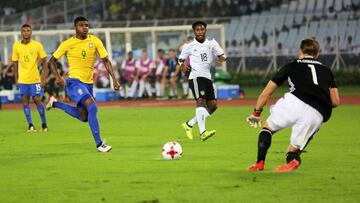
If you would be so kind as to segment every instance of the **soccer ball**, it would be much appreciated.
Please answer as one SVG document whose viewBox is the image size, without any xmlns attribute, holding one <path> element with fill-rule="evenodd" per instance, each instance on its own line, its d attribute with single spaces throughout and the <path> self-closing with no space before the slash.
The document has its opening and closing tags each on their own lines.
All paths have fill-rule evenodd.
<svg viewBox="0 0 360 203">
<path fill-rule="evenodd" d="M 182 155 L 182 148 L 180 144 L 174 141 L 166 143 L 163 147 L 162 152 L 162 154 L 164 159 L 167 160 L 179 159 Z"/>
</svg>

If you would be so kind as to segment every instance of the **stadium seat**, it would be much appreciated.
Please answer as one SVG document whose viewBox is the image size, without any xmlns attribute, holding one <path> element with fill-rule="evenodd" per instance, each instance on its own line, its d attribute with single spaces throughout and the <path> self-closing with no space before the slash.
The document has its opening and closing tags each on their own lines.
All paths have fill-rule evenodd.
<svg viewBox="0 0 360 203">
<path fill-rule="evenodd" d="M 313 13 L 315 8 L 315 0 L 308 0 L 306 10 L 307 13 Z"/>
<path fill-rule="evenodd" d="M 324 15 L 323 14 L 323 12 L 325 4 L 324 0 L 317 0 L 316 2 L 315 15 L 320 16 Z"/>
<path fill-rule="evenodd" d="M 297 13 L 303 13 L 305 11 L 306 5 L 306 0 L 299 0 L 299 2 L 297 8 Z"/>
</svg>

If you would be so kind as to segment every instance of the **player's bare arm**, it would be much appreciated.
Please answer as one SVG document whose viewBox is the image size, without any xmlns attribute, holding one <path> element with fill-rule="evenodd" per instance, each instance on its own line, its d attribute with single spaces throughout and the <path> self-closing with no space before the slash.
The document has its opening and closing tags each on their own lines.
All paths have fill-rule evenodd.
<svg viewBox="0 0 360 203">
<path fill-rule="evenodd" d="M 107 71 L 110 75 L 113 81 L 113 85 L 115 90 L 119 90 L 120 88 L 120 84 L 117 80 L 113 71 L 113 68 L 111 63 L 109 59 L 107 58 L 109 57 L 104 57 L 106 58 L 102 58 L 103 63 Z"/>
<path fill-rule="evenodd" d="M 255 108 L 250 116 L 247 117 L 246 120 L 249 124 L 251 127 L 255 128 L 260 127 L 262 126 L 262 122 L 261 113 L 263 109 L 263 108 L 272 94 L 277 88 L 278 86 L 274 82 L 270 80 L 267 85 L 262 92 L 258 98 L 256 104 Z M 270 129 L 269 126 L 265 126 L 269 129 Z"/>
<path fill-rule="evenodd" d="M 178 61 L 180 65 L 180 69 L 183 73 L 184 72 L 190 71 L 190 67 L 185 64 L 185 59 L 179 59 Z"/>
<path fill-rule="evenodd" d="M 339 95 L 338 90 L 338 88 L 330 88 L 330 96 L 332 104 L 333 109 L 334 108 L 337 107 L 340 103 Z"/>
<path fill-rule="evenodd" d="M 257 101 L 255 108 L 257 110 L 262 110 L 265 105 L 272 94 L 277 88 L 278 86 L 273 81 L 269 81 L 267 85 L 262 92 L 258 98 Z"/>
<path fill-rule="evenodd" d="M 224 62 L 228 59 L 227 58 L 225 54 L 223 54 L 217 57 L 217 58 L 219 62 Z"/>
<path fill-rule="evenodd" d="M 48 65 L 46 59 L 47 58 L 42 58 L 41 61 L 42 69 L 43 67 L 41 78 L 41 87 L 44 87 L 46 85 L 46 81 L 48 80 L 46 80 L 48 73 Z"/>
<path fill-rule="evenodd" d="M 53 55 L 49 61 L 49 63 L 51 70 L 55 75 L 56 79 L 56 83 L 61 86 L 64 86 L 65 82 L 64 80 L 58 72 L 56 68 L 56 62 L 57 60 Z"/>
</svg>

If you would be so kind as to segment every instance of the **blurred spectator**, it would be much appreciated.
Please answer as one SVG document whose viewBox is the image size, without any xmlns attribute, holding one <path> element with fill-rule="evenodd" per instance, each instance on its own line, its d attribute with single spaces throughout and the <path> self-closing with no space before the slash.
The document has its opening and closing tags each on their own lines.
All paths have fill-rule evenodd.
<svg viewBox="0 0 360 203">
<path fill-rule="evenodd" d="M 51 72 L 51 70 L 50 68 L 48 76 L 46 80 L 46 83 L 45 92 L 47 92 L 49 96 L 53 96 L 57 98 L 58 99 L 60 99 L 60 92 L 65 90 L 63 88 L 63 87 L 58 86 L 56 83 L 56 79 L 55 74 Z M 62 64 L 58 61 L 56 61 L 56 68 L 58 73 L 62 76 L 64 76 L 64 72 L 62 69 Z M 65 97 L 63 94 L 64 98 L 62 98 L 63 101 Z"/>
<path fill-rule="evenodd" d="M 270 51 L 267 45 L 268 44 L 264 44 L 264 41 L 260 39 L 257 49 L 257 52 L 259 56 L 266 56 L 269 52 Z"/>
<path fill-rule="evenodd" d="M 156 97 L 160 98 L 160 97 L 164 96 L 164 91 L 166 72 L 166 64 L 167 60 L 164 55 L 164 50 L 160 49 L 159 49 L 157 53 L 157 58 L 155 62 L 155 67 L 156 65 L 155 72 L 155 83 Z"/>
<path fill-rule="evenodd" d="M 330 20 L 334 20 L 338 17 L 337 16 L 336 12 L 333 6 L 330 6 L 328 9 L 327 13 L 326 14 L 326 19 Z"/>
<path fill-rule="evenodd" d="M 1 55 L 0 58 L 0 92 L 2 88 L 2 84 L 3 72 L 2 74 L 3 70 L 3 62 L 2 64 Z"/>
<path fill-rule="evenodd" d="M 136 61 L 133 57 L 133 53 L 131 50 L 129 53 L 128 51 L 127 58 L 124 60 L 123 61 L 120 70 L 121 79 L 121 83 L 123 87 L 123 88 L 120 89 L 120 97 L 127 98 L 131 98 L 134 96 L 131 92 L 131 87 L 134 83 L 134 79 L 136 74 Z"/>
<path fill-rule="evenodd" d="M 112 2 L 108 8 L 109 13 L 110 15 L 110 19 L 113 20 L 118 20 L 118 18 L 122 9 L 121 3 L 119 2 L 113 1 L 115 2 Z"/>
<path fill-rule="evenodd" d="M 289 54 L 289 49 L 287 49 L 287 48 L 283 46 L 281 42 L 280 41 L 277 45 L 277 49 L 276 51 L 278 56 L 290 55 Z"/>
<path fill-rule="evenodd" d="M 109 88 L 110 86 L 110 82 L 108 73 L 105 68 L 102 61 L 101 60 L 97 60 L 94 65 L 94 83 L 97 88 Z"/>
<path fill-rule="evenodd" d="M 348 20 L 351 20 L 349 21 L 354 20 L 358 20 L 359 18 L 359 17 L 356 10 L 353 9 L 351 12 L 351 13 L 348 18 Z"/>
<path fill-rule="evenodd" d="M 145 89 L 148 97 L 152 97 L 152 93 L 151 88 L 150 79 L 149 77 L 151 73 L 153 68 L 155 68 L 155 64 L 148 56 L 147 50 L 143 50 L 141 59 L 136 62 L 136 67 L 137 71 L 135 79 L 134 84 L 131 91 L 133 96 L 135 94 L 137 86 L 139 83 L 138 98 L 142 98 L 144 95 Z"/>
<path fill-rule="evenodd" d="M 230 57 L 236 57 L 240 55 L 240 49 L 236 40 L 237 39 L 233 39 L 231 42 L 230 48 L 229 46 L 227 49 L 227 53 L 229 54 L 226 54 Z"/>
<path fill-rule="evenodd" d="M 347 41 L 341 48 L 341 51 L 344 52 L 352 52 L 354 49 L 353 41 L 352 36 L 348 36 Z"/>
<path fill-rule="evenodd" d="M 173 98 L 177 99 L 178 97 L 178 93 L 177 82 L 178 76 L 180 72 L 180 67 L 178 63 L 178 59 L 175 54 L 175 50 L 174 49 L 170 49 L 168 54 L 168 58 L 166 62 L 166 84 L 170 84 L 169 98 L 171 99 Z"/>
<path fill-rule="evenodd" d="M 2 72 L 2 83 L 5 90 L 12 90 L 14 85 L 15 85 L 14 72 L 14 66 L 10 56 L 8 60 L 8 63 L 5 67 Z"/>
<path fill-rule="evenodd" d="M 331 38 L 329 35 L 327 38 L 326 36 L 326 40 L 323 46 L 324 47 L 323 52 L 325 54 L 333 53 L 334 51 L 334 46 L 332 45 Z"/>
<path fill-rule="evenodd" d="M 9 16 L 15 13 L 16 11 L 14 8 L 7 6 L 3 8 L 3 12 L 5 16 Z"/>
</svg>

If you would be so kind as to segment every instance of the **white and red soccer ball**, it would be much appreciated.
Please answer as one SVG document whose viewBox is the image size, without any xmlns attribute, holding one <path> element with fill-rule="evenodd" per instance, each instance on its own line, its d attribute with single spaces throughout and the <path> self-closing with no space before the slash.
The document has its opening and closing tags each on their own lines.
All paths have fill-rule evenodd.
<svg viewBox="0 0 360 203">
<path fill-rule="evenodd" d="M 182 155 L 182 148 L 180 144 L 174 141 L 166 143 L 163 147 L 162 152 L 162 154 L 164 159 L 167 160 L 179 159 Z"/>
</svg>

